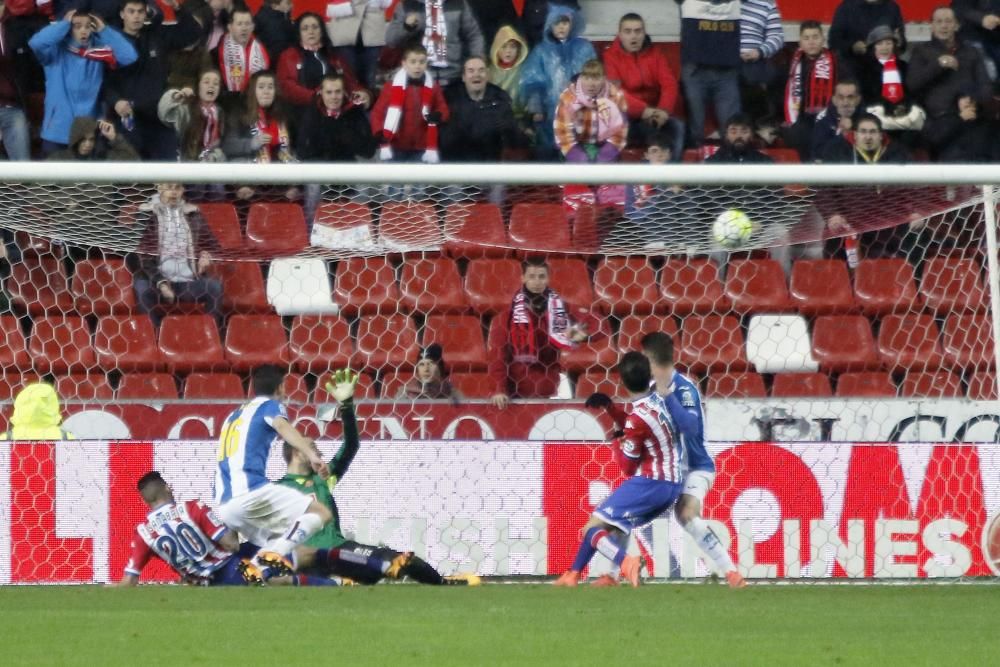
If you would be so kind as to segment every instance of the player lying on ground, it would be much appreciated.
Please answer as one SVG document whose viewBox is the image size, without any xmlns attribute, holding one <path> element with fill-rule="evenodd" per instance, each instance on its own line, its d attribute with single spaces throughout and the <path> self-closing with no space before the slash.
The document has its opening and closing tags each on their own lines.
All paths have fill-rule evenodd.
<svg viewBox="0 0 1000 667">
<path fill-rule="evenodd" d="M 410 552 L 399 552 L 389 548 L 362 544 L 347 539 L 341 531 L 338 511 L 332 492 L 337 482 L 343 478 L 359 449 L 359 439 L 353 397 L 359 376 L 349 370 L 336 371 L 326 386 L 328 393 L 338 401 L 343 424 L 344 442 L 328 466 L 330 473 L 326 479 L 315 473 L 308 460 L 300 451 L 286 443 L 282 450 L 288 469 L 287 474 L 276 483 L 311 496 L 331 513 L 332 519 L 322 530 L 312 536 L 304 545 L 315 548 L 297 550 L 294 558 L 296 570 L 309 573 L 318 571 L 348 578 L 362 584 L 374 584 L 384 578 L 397 579 L 408 577 L 420 583 L 436 585 L 477 585 L 481 582 L 477 575 L 462 575 L 443 577 L 430 565 Z"/>
<path fill-rule="evenodd" d="M 675 369 L 673 361 L 673 342 L 670 336 L 660 331 L 644 335 L 641 344 L 643 353 L 649 360 L 654 381 L 655 397 L 660 406 L 659 411 L 673 439 L 683 450 L 686 470 L 681 494 L 675 506 L 675 516 L 680 524 L 710 561 L 716 572 L 724 576 L 731 588 L 744 588 L 746 584 L 726 550 L 701 515 L 703 501 L 715 478 L 715 464 L 705 446 L 704 431 L 704 417 L 700 394 L 696 385 Z M 626 412 L 617 406 L 604 394 L 595 394 L 587 400 L 587 406 L 606 408 L 620 429 L 625 424 Z"/>
<path fill-rule="evenodd" d="M 558 586 L 577 586 L 583 570 L 598 551 L 620 568 L 620 575 L 634 586 L 640 585 L 642 558 L 625 554 L 631 531 L 653 521 L 673 505 L 680 493 L 683 474 L 680 447 L 663 423 L 658 404 L 650 388 L 652 378 L 648 359 L 638 351 L 624 354 L 618 366 L 621 382 L 631 395 L 633 409 L 624 422 L 623 434 L 612 442 L 614 458 L 628 478 L 595 509 L 591 518 L 582 530 L 583 538 L 572 566 L 554 584 Z M 619 580 L 609 575 L 603 575 L 592 583 L 597 586 L 616 586 Z"/>
<path fill-rule="evenodd" d="M 246 540 L 262 548 L 247 565 L 247 576 L 254 581 L 263 582 L 276 575 L 289 574 L 294 570 L 290 557 L 295 548 L 321 529 L 333 518 L 330 510 L 314 498 L 297 492 L 286 486 L 273 484 L 266 477 L 265 468 L 271 446 L 277 437 L 300 453 L 317 476 L 325 481 L 330 472 L 312 441 L 292 426 L 282 403 L 285 369 L 270 365 L 254 369 L 252 380 L 255 398 L 236 409 L 225 419 L 220 436 L 215 481 L 215 499 L 218 515 L 226 526 L 237 532 Z"/>
<path fill-rule="evenodd" d="M 193 500 L 177 503 L 169 486 L 158 472 L 152 470 L 138 481 L 137 488 L 150 510 L 145 521 L 136 527 L 132 543 L 132 554 L 118 586 L 136 586 L 143 569 L 152 558 L 160 558 L 179 574 L 186 583 L 205 585 L 246 585 L 243 562 L 257 551 L 252 545 L 245 545 L 241 550 L 236 534 L 223 525 L 213 511 L 199 501 Z M 336 581 L 329 578 L 303 575 L 288 576 L 273 576 L 269 583 L 277 585 L 337 585 Z"/>
</svg>

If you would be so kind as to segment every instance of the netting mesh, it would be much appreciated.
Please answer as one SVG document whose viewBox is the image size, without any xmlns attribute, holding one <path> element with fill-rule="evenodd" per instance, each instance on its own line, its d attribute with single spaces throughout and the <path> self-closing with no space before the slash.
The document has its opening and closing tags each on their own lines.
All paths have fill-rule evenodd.
<svg viewBox="0 0 1000 667">
<path fill-rule="evenodd" d="M 596 391 L 623 398 L 614 365 L 649 331 L 673 335 L 678 368 L 698 382 L 706 398 L 707 432 L 721 470 L 704 508 L 745 573 L 759 577 L 981 575 L 996 567 L 998 529 L 987 519 L 998 510 L 1000 457 L 991 446 L 918 446 L 779 445 L 774 442 L 998 442 L 997 394 L 981 188 L 955 187 L 756 187 L 412 186 L 187 187 L 182 208 L 163 206 L 155 185 L 0 185 L 0 223 L 6 242 L 8 311 L 0 317 L 1 399 L 10 400 L 28 381 L 48 379 L 67 402 L 68 428 L 87 438 L 213 438 L 224 415 L 249 392 L 249 371 L 266 362 L 289 368 L 285 389 L 303 432 L 325 438 L 341 437 L 323 383 L 331 371 L 349 365 L 361 372 L 359 416 L 364 439 L 429 441 L 416 455 L 377 448 L 362 477 L 425 471 L 403 521 L 375 499 L 391 492 L 384 484 L 354 489 L 352 528 L 401 550 L 419 542 L 450 569 L 495 574 L 556 574 L 571 560 L 579 524 L 621 478 L 602 442 L 612 430 L 610 420 L 580 403 Z M 78 562 L 71 577 L 58 568 L 57 543 L 37 543 L 32 526 L 55 522 L 56 463 L 45 450 L 17 451 L 0 449 L 0 487 L 6 474 L 16 508 L 11 545 L 45 552 L 43 570 L 0 571 L 0 581 L 108 577 Z M 508 326 L 512 302 L 523 281 L 522 258 L 545 256 L 548 285 L 564 299 L 569 319 L 587 324 L 588 341 L 517 367 Z M 700 576 L 709 571 L 676 523 L 664 519 L 635 537 L 657 576 Z M 210 477 L 211 459 L 186 459 L 159 442 L 132 464 L 133 449 L 114 450 L 121 469 L 108 482 L 113 497 L 143 465 L 174 466 L 176 475 Z M 722 243 L 714 221 L 734 209 L 746 214 L 750 231 Z M 913 553 L 896 549 L 892 531 L 921 535 Z M 431 344 L 441 345 L 442 364 L 420 362 Z M 456 454 L 446 440 L 476 441 L 476 449 Z M 503 411 L 492 405 L 498 394 L 514 401 Z M 91 555 L 89 542 L 75 540 L 71 548 Z M 503 441 L 538 442 L 503 451 Z M 425 535 L 419 521 L 437 521 Z"/>
</svg>

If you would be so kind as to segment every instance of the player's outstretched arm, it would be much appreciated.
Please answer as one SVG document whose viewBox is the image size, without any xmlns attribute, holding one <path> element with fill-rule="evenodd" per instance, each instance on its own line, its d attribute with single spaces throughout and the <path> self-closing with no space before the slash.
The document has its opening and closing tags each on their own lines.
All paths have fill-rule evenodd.
<svg viewBox="0 0 1000 667">
<path fill-rule="evenodd" d="M 340 413 L 343 425 L 343 444 L 329 464 L 331 475 L 334 479 L 339 481 L 344 476 L 358 451 L 360 444 L 353 398 L 354 392 L 360 376 L 349 369 L 343 369 L 335 372 L 331 378 L 326 384 L 326 391 L 340 403 Z"/>
<path fill-rule="evenodd" d="M 279 436 L 292 447 L 302 453 L 309 461 L 314 471 L 324 479 L 329 478 L 329 469 L 327 465 L 322 459 L 312 439 L 305 437 L 284 417 L 278 416 L 273 419 L 272 426 Z"/>
</svg>

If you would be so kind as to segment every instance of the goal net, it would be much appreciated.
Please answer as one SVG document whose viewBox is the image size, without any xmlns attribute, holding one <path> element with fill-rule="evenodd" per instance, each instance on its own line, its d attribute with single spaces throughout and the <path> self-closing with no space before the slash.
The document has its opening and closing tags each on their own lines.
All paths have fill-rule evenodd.
<svg viewBox="0 0 1000 667">
<path fill-rule="evenodd" d="M 606 444 L 615 426 L 607 414 L 582 405 L 596 391 L 625 401 L 615 364 L 651 331 L 672 335 L 677 368 L 698 384 L 704 397 L 707 442 L 718 469 L 703 512 L 746 577 L 787 580 L 992 577 L 1000 568 L 1000 425 L 996 381 L 996 205 L 989 176 L 942 168 L 547 167 L 515 165 L 106 165 L 97 170 L 34 164 L 0 169 L 0 222 L 5 250 L 0 392 L 9 429 L 13 398 L 30 382 L 49 381 L 63 400 L 64 427 L 82 440 L 74 445 L 0 442 L 0 582 L 103 581 L 121 576 L 132 528 L 145 514 L 133 484 L 144 471 L 159 468 L 181 497 L 210 499 L 219 425 L 248 394 L 251 369 L 271 362 L 289 370 L 284 388 L 294 421 L 332 455 L 343 431 L 324 384 L 333 370 L 349 366 L 362 373 L 357 396 L 363 450 L 336 493 L 346 528 L 358 541 L 416 550 L 443 570 L 507 576 L 558 574 L 573 561 L 580 525 L 623 478 Z M 544 334 L 525 345 L 511 315 L 528 269 L 540 269 L 571 320 L 586 326 L 587 341 L 561 350 Z M 686 579 L 711 574 L 705 559 L 674 519 L 667 515 L 634 534 L 631 549 L 645 556 L 650 577 Z M 269 474 L 282 475 L 280 456 L 271 457 Z M 591 577 L 611 567 L 598 556 Z M 166 569 L 151 571 L 150 580 L 169 579 Z"/>
</svg>

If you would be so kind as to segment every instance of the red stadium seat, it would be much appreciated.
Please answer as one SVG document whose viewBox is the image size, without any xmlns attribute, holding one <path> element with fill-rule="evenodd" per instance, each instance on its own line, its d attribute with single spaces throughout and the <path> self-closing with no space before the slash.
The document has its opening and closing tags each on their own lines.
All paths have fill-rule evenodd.
<svg viewBox="0 0 1000 667">
<path fill-rule="evenodd" d="M 779 263 L 775 260 L 763 259 L 758 260 L 748 259 L 729 262 L 725 290 L 734 310 L 740 313 L 753 313 L 760 312 L 775 313 L 788 310 L 791 305 L 783 271 Z"/>
<path fill-rule="evenodd" d="M 27 352 L 25 338 L 16 317 L 5 315 L 0 317 L 0 366 L 5 372 L 14 368 L 31 368 L 30 358 Z"/>
<path fill-rule="evenodd" d="M 52 316 L 35 318 L 28 350 L 33 362 L 34 369 L 40 373 L 62 373 L 72 370 L 81 370 L 94 368 L 96 361 L 91 342 L 90 332 L 84 319 L 76 316 Z"/>
<path fill-rule="evenodd" d="M 241 400 L 245 395 L 242 382 L 239 376 L 233 373 L 199 373 L 188 374 L 184 384 L 184 398 L 188 400 L 195 399 L 232 399 Z"/>
<path fill-rule="evenodd" d="M 379 398 L 375 385 L 371 376 L 365 373 L 360 373 L 354 396 L 355 400 L 365 400 Z M 313 397 L 314 403 L 332 403 L 336 401 L 325 389 L 325 381 L 319 381 L 316 386 Z"/>
<path fill-rule="evenodd" d="M 223 304 L 225 309 L 232 312 L 249 313 L 264 313 L 271 312 L 271 307 L 267 298 L 260 264 L 256 262 L 237 261 L 218 262 L 213 267 L 213 273 L 221 280 L 223 288 Z"/>
<path fill-rule="evenodd" d="M 229 366 L 225 359 L 219 333 L 213 318 L 207 315 L 172 315 L 164 318 L 160 327 L 158 343 L 161 356 L 171 372 L 185 374 L 195 371 L 227 371 Z"/>
<path fill-rule="evenodd" d="M 836 396 L 841 397 L 896 397 L 896 388 L 889 373 L 877 372 L 849 372 L 840 374 L 838 378 Z"/>
<path fill-rule="evenodd" d="M 114 392 L 105 374 L 99 373 L 78 374 L 61 376 L 56 378 L 55 387 L 56 392 L 62 400 L 112 400 Z"/>
<path fill-rule="evenodd" d="M 467 266 L 464 285 L 466 295 L 473 310 L 480 314 L 495 314 L 509 308 L 516 293 L 522 286 L 522 273 L 519 261 L 511 259 L 472 259 Z"/>
<path fill-rule="evenodd" d="M 881 321 L 877 342 L 879 356 L 885 366 L 891 371 L 912 369 L 925 370 L 932 370 L 941 365 L 943 358 L 942 351 L 938 341 L 939 333 L 938 328 L 932 317 L 926 314 L 887 315 Z"/>
<path fill-rule="evenodd" d="M 414 258 L 406 260 L 402 266 L 400 282 L 401 303 L 409 310 L 424 313 L 460 313 L 468 311 L 468 304 L 465 297 L 459 272 L 454 260 L 446 257 L 439 258 Z"/>
<path fill-rule="evenodd" d="M 144 315 L 130 316 L 124 315 L 102 317 L 98 320 L 94 338 L 94 348 L 96 352 L 98 365 L 105 371 L 115 370 L 134 371 L 156 371 L 161 369 L 162 363 L 156 343 L 156 335 L 150 319 Z"/>
<path fill-rule="evenodd" d="M 597 302 L 603 312 L 619 316 L 635 314 L 648 314 L 659 308 L 660 297 L 657 288 L 655 271 L 646 258 L 628 258 L 610 257 L 603 260 L 598 266 L 594 275 L 594 287 L 597 297 Z"/>
<path fill-rule="evenodd" d="M 928 260 L 925 264 L 920 287 L 920 292 L 928 309 L 940 314 L 962 311 L 978 311 L 986 309 L 989 303 L 989 297 L 985 288 L 981 268 L 975 259 L 959 258 L 937 257 Z"/>
<path fill-rule="evenodd" d="M 706 388 L 706 397 L 713 398 L 767 398 L 767 392 L 763 378 L 760 374 L 753 372 L 743 372 L 741 373 L 721 373 L 709 375 Z"/>
<path fill-rule="evenodd" d="M 899 397 L 955 398 L 959 398 L 963 396 L 960 377 L 956 374 L 945 370 L 935 371 L 913 371 L 907 372 L 899 388 Z"/>
<path fill-rule="evenodd" d="M 943 326 L 942 335 L 942 346 L 946 365 L 953 369 L 980 369 L 995 365 L 994 338 L 991 319 L 987 314 L 967 314 L 955 313 L 948 316 Z"/>
<path fill-rule="evenodd" d="M 499 207 L 489 203 L 459 203 L 448 206 L 445 215 L 445 250 L 450 256 L 458 258 L 503 257 L 509 254 L 510 243 Z"/>
<path fill-rule="evenodd" d="M 322 202 L 317 209 L 314 224 L 330 228 L 339 232 L 343 232 L 347 230 L 360 230 L 356 232 L 358 241 L 364 238 L 374 240 L 374 234 L 371 211 L 367 205 L 361 203 L 349 201 Z"/>
<path fill-rule="evenodd" d="M 826 372 L 835 372 L 873 370 L 879 369 L 880 363 L 870 325 L 866 317 L 861 316 L 839 315 L 825 315 L 817 318 L 814 323 L 812 337 L 812 356 L 820 365 L 820 369 Z"/>
<path fill-rule="evenodd" d="M 200 211 L 216 240 L 227 257 L 242 250 L 244 243 L 237 212 L 233 204 L 226 202 L 220 203 L 204 203 L 197 205 Z"/>
<path fill-rule="evenodd" d="M 233 370 L 239 372 L 248 372 L 259 366 L 267 364 L 287 365 L 289 361 L 288 342 L 280 317 L 276 315 L 234 315 L 228 321 L 225 343 L 225 355 Z"/>
<path fill-rule="evenodd" d="M 32 315 L 39 315 L 47 312 L 64 314 L 74 310 L 74 297 L 68 288 L 68 284 L 62 260 L 51 255 L 34 256 L 25 255 L 20 262 L 14 263 L 11 267 L 11 274 L 5 283 L 13 303 L 22 311 L 26 311 Z"/>
<path fill-rule="evenodd" d="M 129 373 L 122 376 L 116 395 L 117 400 L 174 400 L 178 398 L 177 388 L 173 376 L 167 373 Z"/>
<path fill-rule="evenodd" d="M 469 399 L 485 399 L 491 397 L 495 392 L 496 387 L 492 378 L 486 373 L 451 373 L 449 379 L 454 389 L 459 392 L 462 398 Z"/>
<path fill-rule="evenodd" d="M 902 259 L 872 259 L 860 261 L 855 271 L 854 286 L 856 301 L 865 315 L 878 316 L 894 312 L 909 311 L 920 303 L 915 283 L 913 267 Z"/>
<path fill-rule="evenodd" d="M 793 265 L 789 291 L 792 302 L 800 313 L 808 316 L 848 313 L 857 309 L 846 264 L 839 260 L 798 260 Z"/>
<path fill-rule="evenodd" d="M 74 296 L 75 310 L 82 315 L 106 315 L 112 313 L 119 314 L 131 312 L 135 306 L 135 294 L 133 286 L 133 277 L 124 260 L 117 259 L 83 260 L 77 263 L 72 281 L 71 290 Z"/>
<path fill-rule="evenodd" d="M 251 205 L 247 220 L 246 239 L 246 250 L 262 256 L 293 255 L 309 245 L 306 223 L 300 205 L 292 203 L 260 203 Z"/>
<path fill-rule="evenodd" d="M 416 327 L 411 319 L 404 315 L 373 315 L 360 320 L 355 356 L 359 365 L 367 369 L 376 370 L 385 368 L 404 369 L 411 369 L 416 360 L 418 352 Z"/>
<path fill-rule="evenodd" d="M 675 260 L 667 261 L 661 272 L 660 291 L 670 311 L 674 314 L 682 316 L 693 313 L 721 312 L 729 309 L 729 304 L 720 281 L 716 264 L 709 260 Z"/>
<path fill-rule="evenodd" d="M 678 328 L 674 318 L 666 315 L 627 315 L 621 321 L 618 340 L 618 348 L 621 353 L 640 350 L 641 346 L 641 340 L 646 334 L 654 332 L 663 332 L 669 334 L 673 340 L 675 350 L 679 349 L 680 338 Z"/>
<path fill-rule="evenodd" d="M 400 250 L 434 250 L 441 246 L 444 240 L 438 221 L 438 217 L 433 204 L 422 202 L 390 202 L 383 204 L 379 225 L 379 233 L 382 243 Z"/>
<path fill-rule="evenodd" d="M 299 315 L 293 320 L 290 336 L 289 349 L 292 362 L 297 370 L 321 375 L 350 365 L 353 350 L 348 321 L 338 316 L 318 315 Z"/>
<path fill-rule="evenodd" d="M 582 374 L 577 379 L 575 383 L 574 397 L 579 400 L 585 400 L 594 393 L 604 393 L 610 397 L 624 400 L 629 398 L 629 392 L 622 384 L 617 373 L 611 372 L 594 371 Z"/>
<path fill-rule="evenodd" d="M 22 389 L 29 384 L 40 381 L 39 376 L 33 373 L 8 372 L 6 373 L 0 373 L 0 401 L 8 401 L 13 400 Z"/>
<path fill-rule="evenodd" d="M 969 379 L 969 384 L 967 396 L 971 400 L 997 400 L 998 396 L 998 390 L 996 373 L 991 371 L 981 371 L 973 374 Z"/>
<path fill-rule="evenodd" d="M 560 295 L 568 306 L 574 306 L 578 308 L 591 308 L 595 301 L 595 297 L 586 263 L 579 259 L 549 259 L 549 286 Z"/>
<path fill-rule="evenodd" d="M 57 258 L 61 258 L 64 254 L 62 245 L 47 237 L 39 236 L 23 231 L 15 231 L 14 236 L 14 243 L 21 250 L 22 256 L 38 257 L 39 256 L 48 256 Z M 44 220 L 44 214 L 37 210 L 28 212 L 29 216 L 40 221 Z"/>
<path fill-rule="evenodd" d="M 779 373 L 774 376 L 771 395 L 775 397 L 789 398 L 794 397 L 832 397 L 832 392 L 828 375 L 821 373 Z"/>
<path fill-rule="evenodd" d="M 512 245 L 526 254 L 550 251 L 567 251 L 572 249 L 569 225 L 562 204 L 550 203 L 532 203 L 522 202 L 514 205 L 511 213 L 509 234 Z"/>
<path fill-rule="evenodd" d="M 676 355 L 677 365 L 683 370 L 692 374 L 722 371 L 743 371 L 748 369 L 743 333 L 736 317 L 729 315 L 705 315 L 685 317 L 682 326 L 681 344 Z"/>
<path fill-rule="evenodd" d="M 425 347 L 433 343 L 441 344 L 443 352 L 443 359 L 451 370 L 464 372 L 486 370 L 487 360 L 481 321 L 478 316 L 464 315 L 431 315 L 426 320 L 423 333 L 423 343 Z"/>
<path fill-rule="evenodd" d="M 618 353 L 615 348 L 610 325 L 606 319 L 601 319 L 598 330 L 592 332 L 589 340 L 570 350 L 563 350 L 560 355 L 562 367 L 565 371 L 573 373 L 580 373 L 597 370 L 602 370 L 614 367 L 618 361 Z"/>
<path fill-rule="evenodd" d="M 382 257 L 355 257 L 338 262 L 336 273 L 336 284 L 334 290 L 334 299 L 341 307 L 341 312 L 345 315 L 351 316 L 359 314 L 365 315 L 380 312 L 394 312 L 398 309 L 400 294 L 395 282 L 395 270 L 389 259 Z"/>
</svg>

